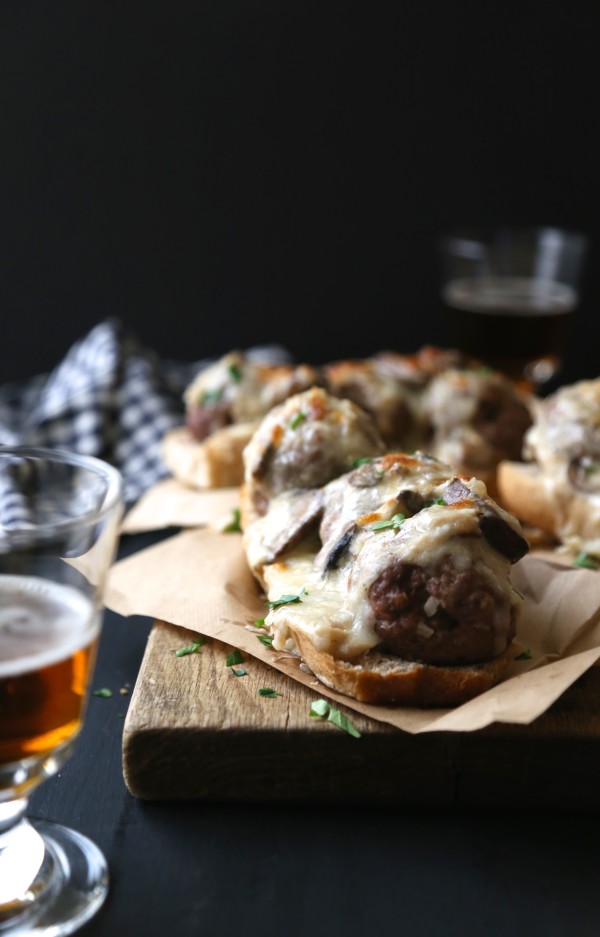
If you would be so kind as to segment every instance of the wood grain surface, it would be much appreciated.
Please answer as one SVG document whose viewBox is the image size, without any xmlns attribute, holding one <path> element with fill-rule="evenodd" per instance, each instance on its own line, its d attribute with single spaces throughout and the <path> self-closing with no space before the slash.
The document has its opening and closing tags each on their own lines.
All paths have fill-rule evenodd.
<svg viewBox="0 0 600 937">
<path fill-rule="evenodd" d="M 309 716 L 310 702 L 321 697 L 316 681 L 314 692 L 249 656 L 240 666 L 248 672 L 238 678 L 226 663 L 231 648 L 210 639 L 195 653 L 177 658 L 175 650 L 196 640 L 197 634 L 157 621 L 151 632 L 128 713 L 123 736 L 123 766 L 125 782 L 132 795 L 148 800 L 367 802 L 373 799 L 395 804 L 539 807 L 557 806 L 578 808 L 597 805 L 600 787 L 600 667 L 589 670 L 546 713 L 529 726 L 497 725 L 472 733 L 432 732 L 414 736 L 346 710 L 362 738 L 355 738 L 328 722 Z M 258 690 L 266 687 L 277 691 L 274 698 L 261 697 Z"/>
</svg>

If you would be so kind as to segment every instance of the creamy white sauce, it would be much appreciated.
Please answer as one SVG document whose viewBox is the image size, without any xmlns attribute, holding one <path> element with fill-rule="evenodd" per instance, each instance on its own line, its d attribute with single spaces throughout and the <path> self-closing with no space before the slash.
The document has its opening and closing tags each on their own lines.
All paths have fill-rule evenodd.
<svg viewBox="0 0 600 937">
<path fill-rule="evenodd" d="M 397 490 L 403 485 L 435 501 L 447 482 L 453 477 L 451 470 L 440 471 L 439 463 L 421 464 L 401 479 L 391 473 L 376 487 L 359 489 L 349 484 L 345 477 L 332 482 L 330 488 L 342 489 L 345 495 L 339 517 L 340 528 L 358 516 L 359 524 L 353 538 L 338 567 L 324 574 L 312 551 L 300 546 L 279 562 L 265 568 L 264 575 L 269 600 L 275 601 L 285 594 L 298 595 L 301 601 L 271 609 L 265 621 L 274 636 L 273 646 L 280 650 L 289 647 L 289 629 L 306 634 L 318 650 L 351 659 L 379 644 L 381 640 L 374 629 L 375 619 L 368 595 L 371 586 L 393 561 L 433 568 L 449 555 L 458 569 L 472 567 L 514 606 L 522 601 L 510 584 L 510 561 L 491 547 L 480 533 L 477 506 L 470 500 L 459 506 L 433 505 L 408 518 L 397 528 L 373 529 L 372 524 L 378 518 L 384 520 L 392 517 L 398 505 L 389 495 L 390 490 Z M 506 647 L 504 628 L 499 616 L 497 623 L 497 654 Z M 482 483 L 472 479 L 465 483 L 470 490 L 485 493 Z M 377 501 L 379 510 L 365 522 L 365 503 L 372 507 Z M 499 513 L 518 531 L 519 524 L 499 508 Z M 275 511 L 263 520 L 263 530 L 276 515 Z"/>
<path fill-rule="evenodd" d="M 552 506 L 556 534 L 571 553 L 583 550 L 600 556 L 600 494 L 593 492 L 582 492 L 575 490 L 569 478 L 569 467 L 571 460 L 587 453 L 600 451 L 600 379 L 578 382 L 558 390 L 552 395 L 536 404 L 535 422 L 525 435 L 524 454 L 526 458 L 536 463 L 540 469 L 548 503 Z"/>
<path fill-rule="evenodd" d="M 229 353 L 199 373 L 184 392 L 184 401 L 187 408 L 202 404 L 206 395 L 229 404 L 232 421 L 236 423 L 252 422 L 262 417 L 299 387 L 308 387 L 314 383 L 316 376 L 313 368 L 307 365 L 287 366 L 276 366 L 252 360 L 242 353 L 233 351 Z"/>
</svg>

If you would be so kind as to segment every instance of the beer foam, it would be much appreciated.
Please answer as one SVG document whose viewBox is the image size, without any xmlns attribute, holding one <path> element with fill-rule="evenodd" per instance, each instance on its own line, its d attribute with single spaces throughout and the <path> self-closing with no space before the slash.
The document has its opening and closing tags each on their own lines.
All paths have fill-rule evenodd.
<svg viewBox="0 0 600 937">
<path fill-rule="evenodd" d="M 568 285 L 543 279 L 509 276 L 482 276 L 451 281 L 444 289 L 444 299 L 448 304 L 464 311 L 482 314 L 500 314 L 508 316 L 528 316 L 536 315 L 551 316 L 565 314 L 573 310 L 577 302 L 577 295 L 574 289 Z"/>
<path fill-rule="evenodd" d="M 60 662 L 91 642 L 99 631 L 100 617 L 89 598 L 72 587 L 36 577 L 8 575 L 0 575 L 0 678 L 18 675 Z"/>
</svg>

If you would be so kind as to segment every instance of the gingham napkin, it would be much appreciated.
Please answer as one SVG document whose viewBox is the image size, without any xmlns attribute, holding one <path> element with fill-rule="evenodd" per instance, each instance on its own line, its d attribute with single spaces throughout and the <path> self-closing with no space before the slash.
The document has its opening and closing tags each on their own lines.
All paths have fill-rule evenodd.
<svg viewBox="0 0 600 937">
<path fill-rule="evenodd" d="M 156 353 L 147 349 L 116 320 L 110 319 L 98 325 L 70 349 L 63 360 L 51 374 L 39 376 L 24 384 L 0 386 L 0 445 L 22 445 L 58 448 L 99 457 L 117 467 L 122 472 L 126 505 L 129 507 L 151 486 L 169 474 L 161 458 L 161 441 L 166 431 L 183 423 L 184 413 L 182 395 L 185 388 L 210 359 L 202 359 L 188 363 L 161 360 Z M 251 349 L 251 356 L 274 361 L 288 360 L 287 352 L 277 346 Z"/>
</svg>

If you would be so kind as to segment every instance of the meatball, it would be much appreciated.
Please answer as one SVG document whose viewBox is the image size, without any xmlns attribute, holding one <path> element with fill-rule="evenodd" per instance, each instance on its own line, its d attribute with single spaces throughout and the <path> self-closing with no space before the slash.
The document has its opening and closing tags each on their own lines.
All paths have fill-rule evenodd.
<svg viewBox="0 0 600 937">
<path fill-rule="evenodd" d="M 389 372 L 376 361 L 367 359 L 360 361 L 342 361 L 333 363 L 323 368 L 327 389 L 336 396 L 352 401 L 370 414 L 386 444 L 393 447 L 408 436 L 412 429 L 413 419 L 408 391 L 405 383 L 394 374 Z"/>
<path fill-rule="evenodd" d="M 424 393 L 422 402 L 423 418 L 430 423 L 432 433 L 431 448 L 440 457 L 460 469 L 470 470 L 474 467 L 493 470 L 501 459 L 520 459 L 524 436 L 532 421 L 529 407 L 517 393 L 512 383 L 500 373 L 483 370 L 465 371 L 450 370 L 435 377 Z"/>
<path fill-rule="evenodd" d="M 263 417 L 275 405 L 316 383 L 318 378 L 316 370 L 310 366 L 303 364 L 296 365 L 278 364 L 260 360 L 239 351 L 233 351 L 202 371 L 185 391 L 186 425 L 196 440 L 201 441 L 213 433 L 233 423 L 255 422 Z"/>
<path fill-rule="evenodd" d="M 461 664 L 491 659 L 504 651 L 515 635 L 514 608 L 473 565 L 457 569 L 449 555 L 436 568 L 423 567 L 395 560 L 380 574 L 370 587 L 368 597 L 375 616 L 375 630 L 382 640 L 382 648 L 405 658 L 443 665 Z"/>
<path fill-rule="evenodd" d="M 283 404 L 275 408 L 264 418 L 244 453 L 246 494 L 258 514 L 264 514 L 271 499 L 291 488 L 318 488 L 351 468 L 357 460 L 382 454 L 385 447 L 370 417 L 351 401 L 334 398 L 321 388 L 314 387 L 304 393 L 293 396 Z"/>
</svg>

